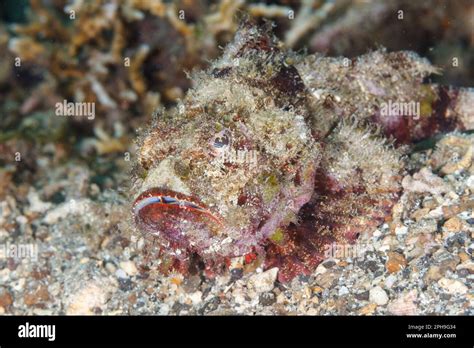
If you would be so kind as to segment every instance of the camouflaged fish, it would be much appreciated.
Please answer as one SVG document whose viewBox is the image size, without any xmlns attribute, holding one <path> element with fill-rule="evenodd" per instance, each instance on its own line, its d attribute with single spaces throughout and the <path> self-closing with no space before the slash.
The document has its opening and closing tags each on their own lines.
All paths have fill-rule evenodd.
<svg viewBox="0 0 474 348">
<path fill-rule="evenodd" d="M 424 78 L 439 71 L 413 52 L 387 52 L 378 50 L 355 59 L 326 57 L 317 55 L 304 56 L 284 50 L 281 44 L 271 33 L 271 28 L 243 24 L 221 56 L 206 71 L 192 74 L 193 87 L 176 107 L 159 113 L 139 141 L 138 161 L 134 173 L 134 193 L 133 214 L 136 224 L 154 247 L 163 271 L 197 272 L 201 269 L 212 275 L 227 268 L 232 258 L 240 256 L 265 268 L 279 267 L 279 280 L 285 282 L 300 274 L 309 274 L 324 258 L 327 245 L 353 243 L 360 234 L 374 229 L 390 217 L 392 208 L 399 198 L 404 165 L 399 144 L 408 144 L 431 136 L 441 131 L 472 129 L 474 119 L 472 90 L 449 88 L 423 83 Z"/>
</svg>

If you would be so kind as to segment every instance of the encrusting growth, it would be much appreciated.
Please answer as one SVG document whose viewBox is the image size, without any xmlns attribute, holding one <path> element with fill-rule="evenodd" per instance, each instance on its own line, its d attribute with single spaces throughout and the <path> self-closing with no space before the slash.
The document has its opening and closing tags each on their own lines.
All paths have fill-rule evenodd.
<svg viewBox="0 0 474 348">
<path fill-rule="evenodd" d="M 245 22 L 237 33 L 233 42 L 226 47 L 221 58 L 212 63 L 207 71 L 192 74 L 193 87 L 175 108 L 162 111 L 139 140 L 139 159 L 134 172 L 134 195 L 133 213 L 136 224 L 145 235 L 162 271 L 196 272 L 201 268 L 210 276 L 225 269 L 233 257 L 241 256 L 266 268 L 279 266 L 279 281 L 288 281 L 297 275 L 311 272 L 322 259 L 327 245 L 353 243 L 360 234 L 375 228 L 388 218 L 401 192 L 401 180 L 404 167 L 398 144 L 405 144 L 431 136 L 437 132 L 468 128 L 469 110 L 458 106 L 457 95 L 472 99 L 472 93 L 422 83 L 425 76 L 438 71 L 427 62 L 411 52 L 388 53 L 381 49 L 354 60 L 316 56 L 302 56 L 285 50 L 267 27 L 257 27 Z M 394 113 L 393 105 L 409 106 L 401 109 L 415 114 Z"/>
</svg>

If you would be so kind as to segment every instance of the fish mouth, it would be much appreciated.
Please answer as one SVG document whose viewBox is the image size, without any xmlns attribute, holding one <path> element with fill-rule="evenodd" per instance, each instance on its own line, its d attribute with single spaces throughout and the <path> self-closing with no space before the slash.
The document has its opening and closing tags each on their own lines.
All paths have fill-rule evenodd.
<svg viewBox="0 0 474 348">
<path fill-rule="evenodd" d="M 222 226 L 222 220 L 220 216 L 209 209 L 201 200 L 196 197 L 165 188 L 155 187 L 142 192 L 136 199 L 133 205 L 133 215 L 138 226 L 147 231 L 153 234 L 158 234 L 161 232 L 175 240 L 186 228 L 186 224 L 190 227 L 194 226 L 202 228 L 207 225 L 215 225 Z"/>
</svg>

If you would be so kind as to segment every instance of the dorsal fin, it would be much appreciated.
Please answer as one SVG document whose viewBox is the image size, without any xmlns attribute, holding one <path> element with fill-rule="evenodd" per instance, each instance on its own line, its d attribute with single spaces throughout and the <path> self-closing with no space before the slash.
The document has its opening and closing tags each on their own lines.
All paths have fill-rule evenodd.
<svg viewBox="0 0 474 348">
<path fill-rule="evenodd" d="M 280 52 L 279 45 L 279 40 L 272 34 L 272 25 L 269 21 L 261 25 L 257 25 L 250 20 L 247 20 L 241 23 L 232 42 L 226 46 L 225 51 L 224 49 L 222 60 L 230 60 L 241 57 L 254 51 L 266 52 L 270 53 L 273 52 Z"/>
</svg>

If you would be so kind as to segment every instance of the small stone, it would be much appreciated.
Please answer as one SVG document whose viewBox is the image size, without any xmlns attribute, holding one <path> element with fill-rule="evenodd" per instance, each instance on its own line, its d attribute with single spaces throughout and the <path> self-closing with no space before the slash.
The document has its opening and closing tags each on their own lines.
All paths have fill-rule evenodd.
<svg viewBox="0 0 474 348">
<path fill-rule="evenodd" d="M 402 181 L 402 185 L 406 192 L 413 192 L 422 193 L 427 192 L 433 194 L 432 195 L 445 193 L 449 191 L 449 188 L 443 180 L 438 176 L 432 173 L 430 169 L 424 166 L 420 171 L 416 173 L 412 176 L 405 176 Z"/>
<path fill-rule="evenodd" d="M 44 213 L 52 207 L 52 204 L 49 202 L 44 202 L 40 199 L 39 195 L 36 191 L 30 190 L 28 193 L 27 198 L 29 202 L 30 205 L 29 210 L 32 212 Z"/>
<path fill-rule="evenodd" d="M 450 294 L 466 294 L 468 290 L 467 286 L 460 282 L 460 281 L 453 279 L 445 278 L 441 278 L 438 282 L 438 284 Z"/>
<path fill-rule="evenodd" d="M 364 262 L 363 262 L 361 266 L 365 269 L 367 269 L 373 272 L 375 272 L 379 269 L 379 265 L 377 261 L 373 260 L 368 260 Z"/>
<path fill-rule="evenodd" d="M 463 227 L 463 221 L 459 218 L 456 216 L 455 216 L 451 218 L 444 223 L 443 228 L 450 232 L 454 232 L 461 231 Z"/>
<path fill-rule="evenodd" d="M 160 308 L 158 312 L 159 315 L 168 315 L 170 311 L 170 309 L 171 309 L 169 305 L 165 303 L 163 303 Z"/>
<path fill-rule="evenodd" d="M 132 295 L 131 293 L 128 297 L 129 302 L 133 305 L 134 304 L 137 302 L 137 296 L 134 292 Z"/>
<path fill-rule="evenodd" d="M 380 306 L 387 304 L 387 303 L 389 299 L 387 294 L 380 286 L 376 286 L 370 290 L 369 297 L 370 302 L 374 303 Z"/>
<path fill-rule="evenodd" d="M 349 294 L 349 291 L 347 287 L 343 286 L 339 289 L 338 295 L 341 296 L 343 296 Z"/>
<path fill-rule="evenodd" d="M 178 302 L 175 302 L 170 310 L 178 315 L 183 314 L 184 311 L 188 311 L 192 306 L 190 304 Z"/>
<path fill-rule="evenodd" d="M 90 315 L 94 314 L 94 309 L 97 308 L 101 309 L 107 302 L 111 295 L 111 288 L 107 279 L 97 279 L 81 284 L 81 288 L 76 292 L 72 293 L 66 300 L 66 315 Z"/>
<path fill-rule="evenodd" d="M 202 293 L 201 291 L 197 291 L 189 295 L 189 298 L 194 306 L 198 305 L 202 300 Z"/>
<path fill-rule="evenodd" d="M 411 235 L 424 233 L 427 234 L 433 233 L 437 232 L 438 228 L 438 225 L 436 220 L 431 218 L 427 219 L 424 219 L 418 222 L 412 226 L 410 228 L 410 233 Z"/>
<path fill-rule="evenodd" d="M 329 269 L 336 265 L 336 262 L 333 260 L 329 259 L 325 261 L 321 264 L 327 269 Z"/>
<path fill-rule="evenodd" d="M 423 206 L 424 208 L 428 208 L 430 210 L 435 209 L 438 205 L 438 203 L 433 198 L 429 197 L 430 198 L 426 198 L 423 202 Z"/>
<path fill-rule="evenodd" d="M 359 310 L 359 314 L 362 315 L 372 315 L 375 311 L 377 307 L 377 305 L 373 303 L 371 303 L 363 307 Z"/>
<path fill-rule="evenodd" d="M 128 292 L 134 288 L 134 284 L 131 280 L 130 278 L 119 278 L 118 281 L 119 289 L 125 292 Z"/>
<path fill-rule="evenodd" d="M 461 278 L 465 278 L 469 276 L 470 274 L 469 270 L 467 269 L 463 269 L 461 268 L 456 271 L 457 276 Z"/>
<path fill-rule="evenodd" d="M 325 273 L 318 275 L 315 280 L 316 284 L 326 289 L 331 288 L 335 285 L 339 276 L 339 274 L 334 272 L 325 272 Z"/>
<path fill-rule="evenodd" d="M 255 290 L 258 293 L 266 292 L 270 291 L 274 288 L 274 284 L 276 280 L 279 269 L 275 267 L 264 272 L 255 274 L 250 277 L 247 286 L 251 289 Z"/>
<path fill-rule="evenodd" d="M 0 307 L 7 308 L 13 303 L 13 298 L 9 291 L 8 292 L 5 288 L 4 290 L 0 292 Z"/>
<path fill-rule="evenodd" d="M 407 263 L 405 258 L 402 254 L 395 252 L 388 252 L 388 259 L 386 263 L 386 268 L 389 273 L 395 273 L 399 271 L 405 267 Z"/>
<path fill-rule="evenodd" d="M 322 293 L 324 290 L 323 288 L 319 286 L 316 286 L 312 288 L 312 292 L 316 294 Z"/>
<path fill-rule="evenodd" d="M 469 259 L 464 262 L 460 264 L 455 268 L 458 270 L 464 270 L 468 271 L 469 274 L 474 274 L 474 262 L 473 262 Z"/>
<path fill-rule="evenodd" d="M 37 288 L 34 292 L 26 293 L 24 296 L 24 301 L 25 305 L 29 306 L 33 306 L 39 303 L 43 302 L 48 301 L 50 297 L 49 294 L 47 286 L 42 285 Z"/>
<path fill-rule="evenodd" d="M 399 226 L 395 228 L 395 233 L 397 236 L 401 236 L 406 235 L 408 231 L 408 227 L 407 227 L 403 225 Z"/>
<path fill-rule="evenodd" d="M 199 310 L 200 315 L 215 311 L 218 307 L 221 302 L 220 298 L 217 296 L 215 296 L 205 303 L 203 307 Z"/>
<path fill-rule="evenodd" d="M 279 304 L 283 304 L 288 301 L 287 300 L 283 292 L 279 294 L 278 293 L 276 300 L 277 303 Z"/>
<path fill-rule="evenodd" d="M 442 206 L 442 214 L 443 218 L 447 220 L 455 216 L 464 211 L 472 210 L 474 207 L 474 201 L 470 200 L 466 200 L 468 201 L 462 201 L 461 203 L 448 206 Z"/>
<path fill-rule="evenodd" d="M 428 270 L 424 276 L 423 278 L 425 283 L 429 283 L 432 281 L 436 281 L 442 278 L 442 273 L 441 275 L 440 267 L 436 265 L 432 265 Z"/>
<path fill-rule="evenodd" d="M 236 304 L 242 305 L 243 304 L 246 302 L 245 296 L 241 288 L 236 288 L 232 293 L 232 295 Z"/>
<path fill-rule="evenodd" d="M 470 260 L 470 256 L 466 253 L 464 252 L 460 252 L 458 255 L 462 263 L 463 262 Z"/>
<path fill-rule="evenodd" d="M 347 267 L 349 263 L 347 261 L 343 260 L 342 260 L 338 262 L 337 265 L 342 268 L 345 267 Z"/>
<path fill-rule="evenodd" d="M 417 298 L 418 293 L 416 289 L 414 289 L 404 294 L 395 300 L 390 302 L 387 307 L 387 311 L 392 314 L 397 315 L 417 315 L 418 310 L 417 306 L 415 302 Z"/>
<path fill-rule="evenodd" d="M 115 273 L 116 277 L 120 279 L 124 279 L 128 278 L 127 274 L 126 273 L 123 269 L 118 269 Z"/>
<path fill-rule="evenodd" d="M 130 261 L 124 261 L 120 262 L 120 266 L 129 276 L 133 276 L 137 274 L 138 272 L 137 268 L 134 262 L 129 260 Z"/>
<path fill-rule="evenodd" d="M 115 265 L 111 262 L 107 262 L 105 265 L 105 269 L 111 274 L 114 274 L 115 273 L 117 269 Z"/>
<path fill-rule="evenodd" d="M 411 218 L 417 221 L 419 221 L 426 217 L 430 211 L 431 209 L 427 207 L 416 210 L 414 213 L 411 214 Z"/>
<path fill-rule="evenodd" d="M 452 273 L 453 272 L 455 271 L 456 267 L 460 262 L 460 258 L 456 255 L 452 255 L 452 254 L 442 249 L 439 249 L 433 256 L 435 259 L 440 268 L 440 273 L 445 274 L 449 269 Z"/>
<path fill-rule="evenodd" d="M 192 292 L 196 291 L 201 283 L 201 279 L 199 275 L 195 275 L 186 277 L 183 283 L 183 290 L 188 293 L 192 293 Z"/>
<path fill-rule="evenodd" d="M 390 288 L 394 285 L 397 280 L 397 278 L 394 274 L 390 274 L 385 280 L 385 287 Z"/>
<path fill-rule="evenodd" d="M 266 293 L 262 293 L 259 297 L 259 304 L 263 306 L 270 306 L 276 302 L 276 295 L 272 292 L 264 292 Z"/>
<path fill-rule="evenodd" d="M 362 301 L 368 301 L 369 299 L 369 291 L 365 291 L 363 292 L 362 292 L 354 294 L 354 296 L 357 300 Z"/>
<path fill-rule="evenodd" d="M 318 265 L 315 272 L 315 275 L 323 274 L 327 272 L 327 269 L 322 263 Z"/>
</svg>

